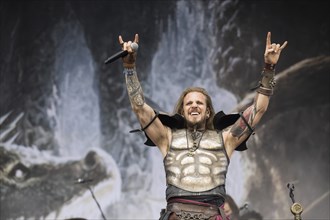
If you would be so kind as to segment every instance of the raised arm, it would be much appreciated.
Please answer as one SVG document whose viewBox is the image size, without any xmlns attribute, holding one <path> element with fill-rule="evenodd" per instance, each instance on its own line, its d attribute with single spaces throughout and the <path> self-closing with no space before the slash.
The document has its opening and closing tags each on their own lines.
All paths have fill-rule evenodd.
<svg viewBox="0 0 330 220">
<path fill-rule="evenodd" d="M 145 103 L 145 100 L 142 88 L 137 75 L 135 63 L 137 55 L 137 51 L 133 51 L 131 46 L 134 41 L 137 45 L 139 42 L 139 36 L 136 34 L 133 42 L 130 41 L 124 42 L 121 36 L 119 36 L 119 43 L 122 45 L 122 49 L 128 51 L 128 55 L 123 58 L 123 64 L 126 83 L 128 94 L 132 108 L 136 115 L 140 123 L 141 128 L 145 128 L 149 123 L 150 125 L 144 130 L 148 136 L 159 148 L 164 157 L 166 155 L 167 147 L 169 143 L 169 138 L 170 132 L 168 128 L 162 124 L 160 120 L 156 117 L 156 113 L 154 111 L 149 105 Z M 151 120 L 153 122 L 150 124 Z"/>
<path fill-rule="evenodd" d="M 250 135 L 252 131 L 256 126 L 266 111 L 269 103 L 270 97 L 273 93 L 273 88 L 275 84 L 274 78 L 275 74 L 275 65 L 278 61 L 280 56 L 281 51 L 287 46 L 287 40 L 282 45 L 273 43 L 271 43 L 271 34 L 272 33 L 268 32 L 266 40 L 266 44 L 264 56 L 264 60 L 265 64 L 259 84 L 253 104 L 246 109 L 242 114 L 240 118 L 234 123 L 234 125 L 225 130 L 223 134 L 226 148 L 229 157 L 237 147 Z"/>
</svg>

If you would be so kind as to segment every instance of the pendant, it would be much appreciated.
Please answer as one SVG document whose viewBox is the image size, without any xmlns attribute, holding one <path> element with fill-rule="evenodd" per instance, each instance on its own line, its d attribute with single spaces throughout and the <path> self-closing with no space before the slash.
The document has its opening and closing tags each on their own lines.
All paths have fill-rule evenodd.
<svg viewBox="0 0 330 220">
<path fill-rule="evenodd" d="M 193 147 L 188 150 L 190 151 L 186 154 L 189 156 L 194 156 L 195 152 L 197 149 L 198 148 L 195 143 L 194 143 Z"/>
<path fill-rule="evenodd" d="M 187 156 L 192 157 L 194 156 L 194 152 L 189 152 L 188 151 Z"/>
</svg>

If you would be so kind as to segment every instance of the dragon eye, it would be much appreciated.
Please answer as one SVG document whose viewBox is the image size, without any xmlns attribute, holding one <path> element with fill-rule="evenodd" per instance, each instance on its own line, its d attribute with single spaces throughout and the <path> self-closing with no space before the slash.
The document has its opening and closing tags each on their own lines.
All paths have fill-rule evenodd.
<svg viewBox="0 0 330 220">
<path fill-rule="evenodd" d="M 30 172 L 28 168 L 24 165 L 21 163 L 19 163 L 15 165 L 9 173 L 9 177 L 10 177 L 16 180 L 17 181 L 21 181 L 19 182 L 26 180 L 29 176 Z"/>
</svg>

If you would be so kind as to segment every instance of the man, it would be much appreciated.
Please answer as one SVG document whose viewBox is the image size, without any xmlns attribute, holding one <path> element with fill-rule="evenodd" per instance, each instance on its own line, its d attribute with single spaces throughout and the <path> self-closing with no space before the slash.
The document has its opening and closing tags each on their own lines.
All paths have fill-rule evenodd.
<svg viewBox="0 0 330 220">
<path fill-rule="evenodd" d="M 239 215 L 240 209 L 237 205 L 233 198 L 229 195 L 227 194 L 225 197 L 225 201 L 223 206 L 224 212 L 227 217 L 230 217 L 231 220 L 237 220 L 239 219 Z"/>
<path fill-rule="evenodd" d="M 245 143 L 267 109 L 274 85 L 275 66 L 282 50 L 286 47 L 287 41 L 283 45 L 272 43 L 270 31 L 267 35 L 264 57 L 265 64 L 253 104 L 239 115 L 225 115 L 221 112 L 215 114 L 210 96 L 203 88 L 194 87 L 186 89 L 180 97 L 176 107 L 174 117 L 158 113 L 145 102 L 142 88 L 138 79 L 135 64 L 137 53 L 132 50 L 132 43 L 139 43 L 139 38 L 136 33 L 134 41 L 124 42 L 120 35 L 119 42 L 124 50 L 128 50 L 128 55 L 122 58 L 127 89 L 132 108 L 136 115 L 148 139 L 148 145 L 156 145 L 163 154 L 167 186 L 166 192 L 167 206 L 160 219 L 207 219 L 222 220 L 226 219 L 222 206 L 224 202 L 226 173 L 230 158 L 235 150 L 246 150 Z"/>
<path fill-rule="evenodd" d="M 236 203 L 233 198 L 229 195 L 227 194 L 225 197 L 224 207 L 223 205 L 224 212 L 227 218 L 229 217 L 230 220 L 263 220 L 263 218 L 260 213 L 256 212 L 255 210 L 251 210 L 246 203 L 243 207 L 238 207 Z"/>
</svg>

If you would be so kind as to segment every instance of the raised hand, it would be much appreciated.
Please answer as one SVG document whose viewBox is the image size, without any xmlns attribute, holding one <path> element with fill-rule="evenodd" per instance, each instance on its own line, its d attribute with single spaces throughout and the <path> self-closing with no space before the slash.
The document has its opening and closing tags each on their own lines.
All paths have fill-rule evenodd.
<svg viewBox="0 0 330 220">
<path fill-rule="evenodd" d="M 286 40 L 281 46 L 280 44 L 272 43 L 271 42 L 271 32 L 268 32 L 266 42 L 266 46 L 264 56 L 264 62 L 270 64 L 274 64 L 274 65 L 278 62 L 280 55 L 281 51 L 285 48 L 288 42 Z"/>
<path fill-rule="evenodd" d="M 122 58 L 124 67 L 127 68 L 131 68 L 135 67 L 135 63 L 137 55 L 137 50 L 133 50 L 132 45 L 132 43 L 136 43 L 137 45 L 139 41 L 139 37 L 138 34 L 135 34 L 135 37 L 133 42 L 132 41 L 124 42 L 121 35 L 119 37 L 119 42 L 122 47 L 123 50 L 127 50 L 128 51 L 128 55 Z"/>
</svg>

